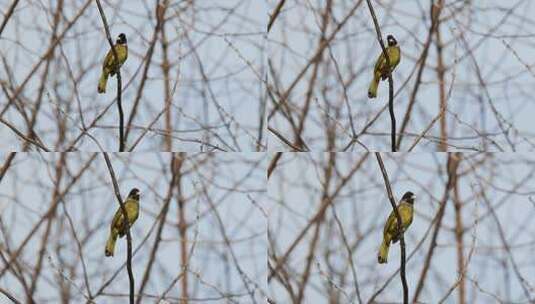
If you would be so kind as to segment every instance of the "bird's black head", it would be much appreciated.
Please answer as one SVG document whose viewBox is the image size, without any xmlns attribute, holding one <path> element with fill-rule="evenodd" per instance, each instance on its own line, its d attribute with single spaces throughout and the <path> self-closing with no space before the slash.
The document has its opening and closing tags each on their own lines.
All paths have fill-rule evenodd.
<svg viewBox="0 0 535 304">
<path fill-rule="evenodd" d="M 397 41 L 394 37 L 393 35 L 388 35 L 387 38 L 388 46 L 393 46 L 397 45 Z"/>
<path fill-rule="evenodd" d="M 140 193 L 139 189 L 135 188 L 133 188 L 130 192 L 128 196 L 130 198 L 132 198 L 136 200 L 139 200 L 140 194 Z"/>
<path fill-rule="evenodd" d="M 124 33 L 120 33 L 116 41 L 117 44 L 126 44 L 127 42 L 126 35 Z"/>
<path fill-rule="evenodd" d="M 410 204 L 414 204 L 414 199 L 416 198 L 414 194 L 411 192 L 409 191 L 407 192 L 403 195 L 402 200 Z"/>
</svg>

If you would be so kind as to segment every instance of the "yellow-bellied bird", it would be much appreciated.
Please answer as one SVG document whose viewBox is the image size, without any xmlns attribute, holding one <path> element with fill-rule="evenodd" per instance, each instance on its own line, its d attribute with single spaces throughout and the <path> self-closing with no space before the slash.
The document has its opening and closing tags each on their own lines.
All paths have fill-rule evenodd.
<svg viewBox="0 0 535 304">
<path fill-rule="evenodd" d="M 105 253 L 106 256 L 113 256 L 114 254 L 115 243 L 118 236 L 122 238 L 126 233 L 126 232 L 123 214 L 121 207 L 119 207 L 114 216 L 110 228 L 110 235 L 106 244 Z M 130 228 L 137 219 L 139 215 L 139 206 L 140 192 L 137 188 L 133 188 L 130 192 L 124 204 L 127 216 L 128 222 Z"/>
<path fill-rule="evenodd" d="M 401 234 L 398 230 L 397 222 L 397 218 L 393 209 L 390 214 L 384 227 L 383 236 L 383 241 L 381 245 L 379 250 L 378 261 L 380 264 L 387 263 L 388 253 L 391 242 L 396 243 L 400 238 Z M 415 196 L 412 192 L 409 191 L 404 194 L 402 198 L 397 207 L 401 220 L 402 233 L 405 232 L 412 222 L 413 218 L 413 208 Z"/>
<path fill-rule="evenodd" d="M 377 94 L 378 85 L 380 80 L 384 80 L 388 78 L 389 71 L 384 53 L 381 51 L 374 68 L 374 76 L 372 81 L 369 86 L 368 95 L 369 98 L 376 98 Z M 396 40 L 393 35 L 388 35 L 387 38 L 388 46 L 386 49 L 389 58 L 390 66 L 390 72 L 393 72 L 396 67 L 400 61 L 400 49 L 398 44 Z"/>
<path fill-rule="evenodd" d="M 101 74 L 98 85 L 98 93 L 105 93 L 107 84 L 108 77 L 109 75 L 114 76 L 116 72 L 123 64 L 126 60 L 128 56 L 128 51 L 127 40 L 125 34 L 121 33 L 118 37 L 114 46 L 114 48 L 116 51 L 118 59 L 118 65 L 115 61 L 115 58 L 112 50 L 110 49 L 107 54 L 104 60 Z"/>
</svg>

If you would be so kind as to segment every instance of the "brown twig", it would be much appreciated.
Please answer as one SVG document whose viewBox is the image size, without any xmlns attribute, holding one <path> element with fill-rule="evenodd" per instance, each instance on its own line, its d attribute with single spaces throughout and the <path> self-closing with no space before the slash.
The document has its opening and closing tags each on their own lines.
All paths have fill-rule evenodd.
<svg viewBox="0 0 535 304">
<path fill-rule="evenodd" d="M 460 198 L 459 191 L 459 178 L 456 178 L 453 187 L 453 198 L 455 213 L 455 233 L 457 257 L 457 270 L 459 277 L 458 283 L 459 285 L 459 297 L 458 304 L 466 304 L 466 286 L 464 277 L 466 269 L 464 258 L 464 239 L 463 241 L 464 229 L 462 216 L 462 212 L 461 210 L 463 206 Z"/>
<path fill-rule="evenodd" d="M 16 152 L 11 152 L 8 156 L 5 162 L 0 169 L 0 182 L 1 182 L 6 173 L 10 166 L 16 154 Z"/>
<path fill-rule="evenodd" d="M 159 221 L 156 234 L 155 241 L 149 256 L 149 260 L 138 291 L 138 297 L 136 303 L 137 304 L 141 303 L 143 297 L 143 293 L 146 285 L 148 283 L 153 264 L 156 259 L 156 254 L 158 250 L 162 237 L 163 228 L 166 221 L 167 216 L 170 204 L 172 199 L 173 193 L 174 188 L 178 186 L 180 182 L 181 174 L 180 170 L 183 162 L 184 156 L 175 157 L 175 154 L 173 154 L 171 162 L 171 169 L 172 175 L 162 209 L 159 215 L 158 214 Z M 183 294 L 183 296 L 187 297 L 187 295 Z"/>
<path fill-rule="evenodd" d="M 8 298 L 14 303 L 19 304 L 23 303 L 19 301 L 14 297 L 14 296 L 7 291 L 0 287 L 0 293 L 4 295 Z"/>
<path fill-rule="evenodd" d="M 164 82 L 165 106 L 165 128 L 167 133 L 164 137 L 164 150 L 168 152 L 172 152 L 172 139 L 171 135 L 172 129 L 172 118 L 171 120 L 172 113 L 171 104 L 172 106 L 171 91 L 171 85 L 170 74 L 171 64 L 169 60 L 169 41 L 166 34 L 165 27 L 165 12 L 168 5 L 169 0 L 164 0 L 164 2 L 162 5 L 158 5 L 157 10 L 156 16 L 159 21 L 156 22 L 161 23 L 161 28 L 160 32 L 161 36 L 162 61 L 161 68 L 163 74 Z"/>
<path fill-rule="evenodd" d="M 30 143 L 41 149 L 46 152 L 49 152 L 52 151 L 42 144 L 42 142 L 39 137 L 36 134 L 34 139 L 26 136 L 14 126 L 10 123 L 6 121 L 2 118 L 0 116 L 0 123 L 1 123 L 5 125 L 9 128 L 18 136 L 22 139 L 25 140 L 25 143 Z"/>
<path fill-rule="evenodd" d="M 303 239 L 310 228 L 319 220 L 323 217 L 327 209 L 331 205 L 347 183 L 351 180 L 352 176 L 359 170 L 369 155 L 367 152 L 359 160 L 351 169 L 348 174 L 341 178 L 341 180 L 337 186 L 328 197 L 321 201 L 321 204 L 318 210 L 308 222 L 306 226 L 302 230 L 299 234 L 294 240 L 283 255 L 277 258 L 275 258 L 276 264 L 270 269 L 268 277 L 268 284 L 274 276 L 278 274 L 278 272 L 286 262 L 292 252 Z"/>
<path fill-rule="evenodd" d="M 279 15 L 282 10 L 282 8 L 284 5 L 286 0 L 280 0 L 270 17 L 267 28 L 267 32 L 269 33 L 272 26 L 275 20 Z"/>
<path fill-rule="evenodd" d="M 89 167 L 94 158 L 94 155 L 79 171 L 72 179 L 71 183 L 69 183 L 61 193 L 57 196 L 57 200 L 53 202 L 51 206 L 39 220 L 29 232 L 23 240 L 17 249 L 12 252 L 8 261 L 3 261 L 6 265 L 0 272 L 0 280 L 10 268 L 12 263 L 16 263 L 17 258 L 22 252 L 24 248 L 28 243 L 33 236 L 35 236 L 37 231 L 44 222 L 45 220 L 52 212 L 60 201 L 71 189 L 79 180 L 82 175 Z"/>
<path fill-rule="evenodd" d="M 343 225 L 338 216 L 336 212 L 335 205 L 332 205 L 332 213 L 337 225 L 340 232 L 343 243 L 348 255 L 347 259 L 348 259 L 351 270 L 352 277 L 356 295 L 359 303 L 362 303 L 362 300 L 358 283 L 357 271 L 355 265 L 353 261 L 353 253 L 350 246 L 345 233 Z"/>
<path fill-rule="evenodd" d="M 47 247 L 49 243 L 49 239 L 51 234 L 52 224 L 54 222 L 59 204 L 58 205 L 59 200 L 58 197 L 60 193 L 60 187 L 64 171 L 63 168 L 65 166 L 66 158 L 67 153 L 61 153 L 60 158 L 57 162 L 55 167 L 54 186 L 51 201 L 51 205 L 55 206 L 51 210 L 46 217 L 46 225 L 45 230 L 41 238 L 41 244 L 37 253 L 37 259 L 34 270 L 31 277 L 31 283 L 29 291 L 27 297 L 27 301 L 31 302 L 37 287 L 37 284 L 41 275 L 42 267 Z"/>
<path fill-rule="evenodd" d="M 284 109 L 284 106 L 288 107 L 288 99 L 291 93 L 305 75 L 309 69 L 321 54 L 325 48 L 327 48 L 330 44 L 335 38 L 337 33 L 339 33 L 343 27 L 350 19 L 355 13 L 363 0 L 358 0 L 355 4 L 344 17 L 337 25 L 331 34 L 325 39 L 321 40 L 322 44 L 318 46 L 317 50 L 312 57 L 308 59 L 307 63 L 294 79 L 289 86 L 285 91 L 279 94 L 279 103 L 274 102 L 275 106 L 270 112 L 267 117 L 268 121 L 272 118 L 275 113 L 281 110 L 281 105 Z"/>
<path fill-rule="evenodd" d="M 440 23 L 437 22 L 435 36 L 436 34 L 437 67 L 436 70 L 438 80 L 439 92 L 439 103 L 440 109 L 447 108 L 447 98 L 445 86 L 445 75 L 446 69 L 444 63 L 444 57 L 443 53 L 444 45 L 442 41 L 442 37 L 440 29 Z M 438 150 L 442 152 L 447 152 L 447 145 L 448 137 L 446 115 L 440 115 L 440 130 L 441 140 L 439 144 Z M 440 114 L 444 111 L 440 110 Z"/>
<path fill-rule="evenodd" d="M 55 48 L 62 40 L 67 33 L 81 16 L 82 16 L 87 8 L 91 2 L 91 0 L 87 0 L 87 1 L 77 14 L 65 27 L 62 33 L 54 40 L 52 44 L 41 56 L 39 61 L 35 64 L 31 70 L 26 76 L 22 82 L 14 91 L 12 95 L 9 99 L 7 106 L 4 108 L 0 114 L 1 119 L 11 104 L 15 103 L 21 93 L 39 68 L 53 52 Z"/>
<path fill-rule="evenodd" d="M 301 147 L 294 145 L 291 141 L 287 139 L 279 132 L 270 126 L 268 126 L 268 130 L 284 143 L 293 149 L 292 151 L 302 152 L 309 151 L 308 149 L 306 150 L 302 150 Z M 300 142 L 303 144 L 304 146 L 304 142 Z"/>
<path fill-rule="evenodd" d="M 165 7 L 161 6 L 160 0 L 156 1 L 155 13 L 156 17 L 156 24 L 151 38 L 150 45 L 144 58 L 146 58 L 145 65 L 143 69 L 143 73 L 136 95 L 134 99 L 133 105 L 128 118 L 126 129 L 125 137 L 125 141 L 126 141 L 131 130 L 134 118 L 136 116 L 138 107 L 142 97 L 144 88 L 148 77 L 148 71 L 151 64 L 153 55 L 159 32 L 160 32 L 162 23 L 164 19 Z"/>
<path fill-rule="evenodd" d="M 418 284 L 417 285 L 413 299 L 414 303 L 418 302 L 418 298 L 423 288 L 425 282 L 426 276 L 430 266 L 432 257 L 437 244 L 438 234 L 440 230 L 441 225 L 444 214 L 446 204 L 449 199 L 450 190 L 452 189 L 453 185 L 455 185 L 457 177 L 457 169 L 461 160 L 461 153 L 456 153 L 454 154 L 448 154 L 447 169 L 448 175 L 448 179 L 440 205 L 437 215 L 437 221 L 433 233 L 431 241 Z"/>
<path fill-rule="evenodd" d="M 177 193 L 178 215 L 179 224 L 178 229 L 180 240 L 180 252 L 181 258 L 180 265 L 181 267 L 180 272 L 186 273 L 185 274 L 181 282 L 181 296 L 187 299 L 189 296 L 188 290 L 189 282 L 187 273 L 189 260 L 187 247 L 188 243 L 187 234 L 188 224 L 186 218 L 186 211 L 185 209 L 186 201 L 183 195 L 181 169 L 186 155 L 182 153 L 178 157 L 174 157 L 172 161 L 173 170 L 173 175 L 177 177 L 176 183 Z M 183 304 L 187 304 L 186 300 Z"/>
<path fill-rule="evenodd" d="M 19 1 L 20 0 L 14 0 L 13 2 L 6 13 L 5 14 L 4 20 L 0 26 L 0 37 L 8 21 L 11 17 Z"/>
<path fill-rule="evenodd" d="M 282 152 L 277 152 L 271 161 L 267 170 L 267 178 L 269 179 L 272 173 L 276 167 L 278 162 L 280 159 L 282 155 Z"/>
<path fill-rule="evenodd" d="M 431 25 L 429 29 L 427 38 L 421 55 L 417 62 L 420 64 L 416 77 L 416 81 L 410 96 L 409 100 L 409 104 L 401 125 L 399 133 L 399 137 L 397 143 L 396 148 L 399 149 L 403 138 L 403 135 L 410 119 L 413 107 L 415 103 L 418 90 L 422 82 L 421 80 L 428 56 L 430 45 L 432 40 L 433 34 L 436 30 L 442 8 L 443 8 L 443 0 L 438 0 L 438 3 L 432 3 L 430 12 L 431 18 Z"/>
</svg>

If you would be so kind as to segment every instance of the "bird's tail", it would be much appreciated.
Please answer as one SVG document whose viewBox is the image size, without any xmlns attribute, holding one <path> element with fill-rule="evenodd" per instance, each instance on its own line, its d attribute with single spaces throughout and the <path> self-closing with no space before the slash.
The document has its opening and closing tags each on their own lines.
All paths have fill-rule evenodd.
<svg viewBox="0 0 535 304">
<path fill-rule="evenodd" d="M 114 255 L 114 251 L 115 245 L 117 238 L 117 233 L 111 232 L 105 247 L 105 256 L 112 256 Z"/>
<path fill-rule="evenodd" d="M 103 70 L 100 77 L 98 85 L 98 93 L 102 93 L 101 94 L 106 92 L 107 81 L 108 79 L 108 74 L 106 70 Z"/>
<path fill-rule="evenodd" d="M 387 263 L 388 253 L 390 245 L 390 242 L 387 241 L 389 240 L 383 239 L 383 241 L 380 247 L 378 257 L 378 261 L 380 264 Z"/>
<path fill-rule="evenodd" d="M 377 92 L 378 86 L 380 79 L 380 75 L 381 74 L 375 73 L 373 78 L 370 84 L 368 92 L 368 97 L 371 99 L 375 98 L 377 96 Z"/>
</svg>

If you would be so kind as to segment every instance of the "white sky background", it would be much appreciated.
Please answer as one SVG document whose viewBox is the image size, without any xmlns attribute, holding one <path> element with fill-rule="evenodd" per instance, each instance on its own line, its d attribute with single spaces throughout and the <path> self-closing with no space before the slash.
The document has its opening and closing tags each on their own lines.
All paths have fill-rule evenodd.
<svg viewBox="0 0 535 304">
<path fill-rule="evenodd" d="M 447 120 L 450 150 L 533 150 L 535 140 L 532 117 L 535 112 L 532 89 L 535 84 L 535 69 L 533 60 L 535 3 L 530 0 L 503 1 L 497 0 L 471 1 L 463 11 L 441 23 L 442 40 L 447 44 L 443 50 L 445 65 L 451 69 L 446 71 L 446 91 L 451 90 Z M 366 2 L 364 0 L 355 13 L 342 28 L 323 55 L 324 60 L 330 63 L 321 65 L 303 135 L 304 140 L 312 151 L 326 150 L 324 119 L 330 105 L 329 117 L 336 119 L 336 150 L 340 151 L 351 140 L 351 131 L 343 91 L 335 67 L 333 57 L 345 82 L 352 80 L 346 89 L 357 134 L 388 102 L 388 85 L 386 81 L 380 84 L 377 97 L 372 103 L 367 100 L 367 89 L 372 77 L 373 65 L 380 51 L 374 26 Z M 316 52 L 321 30 L 320 26 L 326 1 L 304 0 L 292 0 L 286 2 L 269 35 L 268 55 L 279 78 L 279 86 L 286 90 Z M 372 1 L 383 35 L 394 34 L 401 46 L 402 58 L 394 73 L 395 105 L 398 133 L 416 80 L 415 62 L 420 57 L 430 26 L 429 1 Z M 418 135 L 422 133 L 439 112 L 439 99 L 437 75 L 434 69 L 437 65 L 437 48 L 432 43 L 426 63 L 431 67 L 425 68 L 407 132 Z M 383 111 L 378 120 L 359 140 L 372 151 L 390 149 L 390 119 L 387 111 Z M 473 62 L 460 38 L 453 40 L 453 32 L 457 37 L 461 32 L 473 51 L 493 104 L 510 126 L 503 121 L 514 146 L 510 146 L 502 134 L 485 92 L 480 85 Z M 295 120 L 300 117 L 313 68 L 311 66 L 291 94 L 289 100 L 296 108 Z M 326 36 L 331 34 L 357 1 L 334 1 L 332 15 Z M 294 137 L 289 124 L 279 113 L 268 124 L 293 142 Z M 414 151 L 433 151 L 437 149 L 436 138 L 422 140 Z M 465 1 L 444 1 L 446 7 L 441 14 L 443 18 L 450 15 L 454 8 L 462 6 Z M 270 133 L 269 150 L 290 150 Z M 401 150 L 407 150 L 415 139 L 414 135 L 403 138 Z M 427 135 L 440 136 L 438 120 Z M 489 140 L 482 141 L 480 134 L 492 134 Z M 362 150 L 361 145 L 354 145 L 353 150 Z M 272 8 L 279 1 L 270 0 Z M 334 109 L 340 109 L 339 117 Z M 269 103 L 270 112 L 274 106 Z"/>
<path fill-rule="evenodd" d="M 167 21 L 166 32 L 169 43 L 169 59 L 174 65 L 170 72 L 172 89 L 179 73 L 179 81 L 173 99 L 174 150 L 187 151 L 200 151 L 200 144 L 191 140 L 205 140 L 225 150 L 238 151 L 255 151 L 260 117 L 260 99 L 265 95 L 262 83 L 255 74 L 264 72 L 264 36 L 267 13 L 265 6 L 257 0 L 238 0 L 210 1 L 194 1 L 195 12 L 187 11 Z M 84 119 L 87 125 L 116 98 L 116 78 L 109 77 L 107 94 L 98 95 L 96 89 L 102 61 L 109 47 L 96 3 L 92 3 L 68 32 L 61 45 L 75 76 L 80 77 L 80 63 L 85 74 L 76 82 Z M 7 74 L 5 66 L 0 67 L 0 80 L 13 82 L 18 87 L 49 46 L 53 16 L 57 1 L 20 2 L 0 39 L 0 54 L 4 54 L 11 76 Z M 114 42 L 119 33 L 124 32 L 127 36 L 130 55 L 121 70 L 123 81 L 123 107 L 127 121 L 135 99 L 144 68 L 142 58 L 146 55 L 155 25 L 155 1 L 113 1 L 113 5 L 120 7 L 120 12 L 112 9 L 107 1 L 102 1 Z M 64 112 L 69 113 L 67 142 L 72 141 L 80 132 L 81 122 L 73 85 L 59 47 L 54 54 L 58 60 L 51 65 L 46 87 L 50 95 L 44 96 L 41 113 L 38 117 L 36 131 L 46 144 L 53 147 L 57 139 L 56 104 L 60 104 Z M 162 110 L 165 100 L 163 74 L 160 66 L 162 59 L 161 44 L 158 40 L 134 126 L 147 127 Z M 114 104 L 90 133 L 101 143 L 105 150 L 118 150 L 118 117 L 116 105 Z M 163 138 L 157 129 L 147 135 L 136 150 L 141 151 L 161 150 Z M 20 141 L 12 131 L 2 125 L 0 132 L 3 140 L 0 146 L 3 150 L 20 150 Z M 65 1 L 64 18 L 59 28 L 60 33 L 86 1 Z M 44 64 L 24 89 L 22 96 L 35 102 Z M 3 117 L 16 126 L 24 126 L 21 115 L 12 108 Z M 94 142 L 86 138 L 76 147 L 83 151 L 100 151 Z M 182 1 L 169 1 L 172 5 L 167 12 L 168 17 L 175 16 L 186 3 Z M 216 103 L 223 109 L 222 114 L 238 144 L 233 142 L 218 113 Z M 209 82 L 209 87 L 203 82 L 194 48 L 197 52 Z M 129 135 L 127 147 L 141 134 L 142 130 L 136 129 Z M 164 115 L 153 128 L 164 129 Z M 7 103 L 3 93 L 0 97 L 0 109 Z M 200 129 L 209 125 L 210 135 Z M 6 1 L 0 1 L 2 10 L 6 9 Z M 191 42 L 182 34 L 186 31 Z M 59 96 L 53 93 L 56 86 Z"/>
<path fill-rule="evenodd" d="M 222 297 L 211 285 L 222 291 L 238 295 L 232 300 L 250 302 L 241 278 L 233 263 L 215 216 L 205 198 L 194 194 L 193 182 L 199 190 L 201 181 L 207 184 L 208 194 L 216 205 L 241 268 L 251 281 L 251 286 L 256 283 L 255 295 L 257 302 L 264 298 L 258 290 L 266 291 L 266 233 L 267 221 L 262 211 L 251 202 L 248 196 L 259 203 L 265 200 L 265 156 L 259 153 L 189 155 L 183 170 L 191 170 L 194 165 L 198 165 L 198 169 L 184 177 L 182 182 L 184 197 L 188 198 L 186 206 L 186 219 L 190 226 L 187 233 L 190 249 L 198 229 L 196 246 L 190 264 L 190 269 L 199 273 L 204 283 L 189 274 L 190 297 L 195 298 Z M 114 258 L 104 258 L 104 248 L 109 232 L 109 224 L 118 206 L 103 157 L 99 154 L 89 169 L 64 199 L 65 205 L 74 222 L 77 233 L 80 239 L 87 235 L 88 228 L 96 231 L 83 247 L 83 252 L 90 278 L 90 286 L 93 293 L 126 261 L 126 239 L 118 239 Z M 55 164 L 60 154 L 17 154 L 0 187 L 0 206 L 2 223 L 9 238 L 10 249 L 16 248 L 50 206 L 52 198 L 52 183 L 49 175 L 54 176 Z M 170 173 L 162 174 L 162 168 L 169 169 L 169 154 L 139 153 L 128 155 L 110 155 L 120 185 L 122 197 L 126 196 L 132 187 L 138 187 L 141 191 L 141 213 L 133 228 L 132 236 L 134 249 L 140 246 L 142 240 L 150 233 L 148 240 L 133 258 L 133 267 L 137 293 L 155 239 L 156 227 L 151 231 L 156 216 L 160 211 L 168 188 Z M 160 296 L 180 271 L 180 262 L 177 200 L 173 197 L 162 235 L 162 240 L 145 294 Z M 57 250 L 66 264 L 70 264 L 78 253 L 77 247 L 66 219 L 64 209 L 60 204 L 46 251 L 55 265 L 60 265 Z M 44 259 L 42 276 L 34 299 L 40 303 L 46 299 L 54 303 L 58 302 L 57 279 L 57 271 Z M 18 261 L 24 265 L 35 265 L 44 229 L 44 224 L 29 242 Z M 124 267 L 119 275 L 104 292 L 128 294 L 128 275 Z M 0 281 L 1 286 L 24 300 L 19 281 L 15 281 L 11 273 L 7 273 Z M 68 154 L 67 165 L 72 175 L 79 171 L 81 162 L 90 159 L 90 153 Z M 74 266 L 75 274 L 69 276 L 76 285 L 85 290 L 82 267 L 79 263 Z M 181 281 L 178 281 L 167 296 L 176 298 L 179 294 Z M 96 299 L 96 303 L 108 303 L 113 300 L 126 299 L 101 296 Z M 84 298 L 73 288 L 72 293 L 80 301 Z M 61 218 L 62 225 L 58 224 L 57 218 Z M 58 229 L 62 229 L 63 233 L 58 235 Z M 6 243 L 2 236 L 2 247 Z M 197 214 L 200 218 L 195 225 Z M 156 300 L 145 298 L 148 302 Z M 227 190 L 236 187 L 235 191 Z"/>
<path fill-rule="evenodd" d="M 488 154 L 489 160 L 476 171 L 480 178 L 473 174 L 460 176 L 460 198 L 463 203 L 462 216 L 464 226 L 468 228 L 464 234 L 465 258 L 469 254 L 475 235 L 475 248 L 466 276 L 478 282 L 481 291 L 467 279 L 467 299 L 469 303 L 493 303 L 497 300 L 485 293 L 489 291 L 505 301 L 528 303 L 499 237 L 496 223 L 483 199 L 466 201 L 474 196 L 472 188 L 480 189 L 479 183 L 485 186 L 488 199 L 496 212 L 521 274 L 532 287 L 535 283 L 535 266 L 532 261 L 535 227 L 533 220 L 535 208 L 529 197 L 535 198 L 535 159 L 527 154 Z M 377 251 L 382 238 L 382 229 L 391 208 L 375 156 L 371 154 L 360 169 L 343 189 L 334 204 L 349 244 L 354 244 L 358 238 L 363 238 L 353 252 L 362 299 L 365 303 L 399 267 L 400 255 L 399 243 L 391 246 L 388 265 L 377 264 Z M 268 192 L 270 204 L 269 231 L 279 257 L 283 254 L 319 208 L 321 201 L 321 183 L 324 179 L 322 166 L 327 165 L 327 154 L 318 153 L 284 154 L 268 183 Z M 442 197 L 447 176 L 445 172 L 446 154 L 413 153 L 392 155 L 382 154 L 395 197 L 398 201 L 405 191 L 413 191 L 417 196 L 414 221 L 405 235 L 408 256 L 425 236 L 424 243 L 407 263 L 407 278 L 411 301 L 419 278 L 430 243 L 432 232 L 424 236 L 438 209 L 438 202 Z M 424 303 L 437 303 L 457 279 L 457 259 L 454 233 L 455 221 L 453 204 L 450 199 L 447 205 L 430 270 L 420 300 Z M 326 216 L 328 224 L 324 222 L 311 271 L 311 279 L 305 293 L 304 303 L 326 303 L 326 289 L 329 284 L 326 278 L 320 274 L 316 261 L 320 263 L 321 271 L 329 273 L 325 260 L 326 250 L 330 250 L 330 262 L 339 272 L 348 269 L 347 252 L 332 214 L 332 209 L 327 209 Z M 314 228 L 312 227 L 288 259 L 293 278 L 302 275 Z M 397 274 L 376 300 L 380 302 L 402 302 L 401 278 Z M 363 155 L 359 153 L 338 153 L 335 166 L 343 177 Z M 350 270 L 343 285 L 338 276 L 329 277 L 357 304 L 353 282 Z M 269 286 L 276 303 L 290 303 L 289 295 L 274 278 Z M 455 303 L 458 298 L 456 289 L 444 303 Z M 473 164 L 485 155 L 466 155 Z M 459 169 L 461 173 L 469 168 L 467 161 L 462 161 Z M 524 195 L 507 193 L 518 183 L 522 184 L 516 191 Z M 343 294 L 340 299 L 341 303 L 351 303 Z M 341 178 L 335 176 L 332 184 L 337 185 Z M 477 215 L 478 220 L 477 229 L 472 229 Z M 443 171 L 439 176 L 436 172 L 437 168 Z"/>
</svg>

